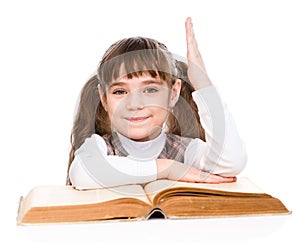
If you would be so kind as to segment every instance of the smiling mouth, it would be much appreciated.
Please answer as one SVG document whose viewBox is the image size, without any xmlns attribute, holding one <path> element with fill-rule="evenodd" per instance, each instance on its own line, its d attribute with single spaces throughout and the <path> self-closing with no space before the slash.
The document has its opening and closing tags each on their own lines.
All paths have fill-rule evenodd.
<svg viewBox="0 0 300 243">
<path fill-rule="evenodd" d="M 145 121 L 151 116 L 147 116 L 143 117 L 136 117 L 124 118 L 130 122 L 136 123 Z"/>
</svg>

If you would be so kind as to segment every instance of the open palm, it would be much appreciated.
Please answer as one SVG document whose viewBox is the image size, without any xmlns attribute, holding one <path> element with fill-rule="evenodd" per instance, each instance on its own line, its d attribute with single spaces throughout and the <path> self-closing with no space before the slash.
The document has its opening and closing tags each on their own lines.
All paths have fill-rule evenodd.
<svg viewBox="0 0 300 243">
<path fill-rule="evenodd" d="M 188 69 L 188 75 L 189 79 L 193 85 L 196 90 L 206 87 L 210 85 L 211 85 L 211 81 L 209 80 L 203 60 L 199 50 L 198 47 L 193 28 L 193 25 L 189 16 L 186 20 L 185 24 L 186 34 L 187 51 Z"/>
</svg>

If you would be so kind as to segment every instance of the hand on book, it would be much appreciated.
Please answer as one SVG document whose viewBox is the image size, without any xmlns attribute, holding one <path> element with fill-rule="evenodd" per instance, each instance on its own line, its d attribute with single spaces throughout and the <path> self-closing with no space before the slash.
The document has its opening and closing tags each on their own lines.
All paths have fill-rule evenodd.
<svg viewBox="0 0 300 243">
<path fill-rule="evenodd" d="M 223 183 L 235 182 L 236 181 L 236 177 L 225 177 L 200 170 L 196 168 L 187 165 L 173 160 L 167 159 L 157 159 L 157 171 L 158 179 L 166 179 L 187 182 L 210 183 L 214 184 Z"/>
</svg>

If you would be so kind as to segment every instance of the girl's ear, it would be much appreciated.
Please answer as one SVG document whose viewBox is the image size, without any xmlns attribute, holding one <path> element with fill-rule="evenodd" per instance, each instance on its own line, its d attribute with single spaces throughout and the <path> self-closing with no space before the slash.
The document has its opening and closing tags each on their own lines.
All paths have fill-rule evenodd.
<svg viewBox="0 0 300 243">
<path fill-rule="evenodd" d="M 107 112 L 107 105 L 105 93 L 102 89 L 99 83 L 97 86 L 100 97 L 100 98 L 102 105 L 106 112 Z"/>
<path fill-rule="evenodd" d="M 176 79 L 171 89 L 171 94 L 170 105 L 172 109 L 176 104 L 179 98 L 181 89 L 181 81 L 180 79 Z"/>
</svg>

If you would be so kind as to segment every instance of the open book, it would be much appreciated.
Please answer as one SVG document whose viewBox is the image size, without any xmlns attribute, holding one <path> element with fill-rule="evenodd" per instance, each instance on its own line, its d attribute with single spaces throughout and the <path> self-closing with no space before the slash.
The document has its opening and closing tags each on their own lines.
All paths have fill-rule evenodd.
<svg viewBox="0 0 300 243">
<path fill-rule="evenodd" d="M 75 189 L 70 186 L 38 186 L 31 190 L 25 198 L 21 197 L 17 220 L 18 225 L 41 223 L 78 222 L 105 220 L 145 220 L 153 217 L 172 218 L 190 218 L 222 216 L 261 215 L 285 214 L 290 212 L 280 200 L 265 193 L 247 178 L 242 177 L 233 183 L 210 184 L 202 183 L 193 183 L 179 182 L 167 180 L 159 180 L 148 183 L 144 186 L 138 185 L 130 185 L 117 187 L 106 189 L 97 189 L 80 191 Z"/>
</svg>

